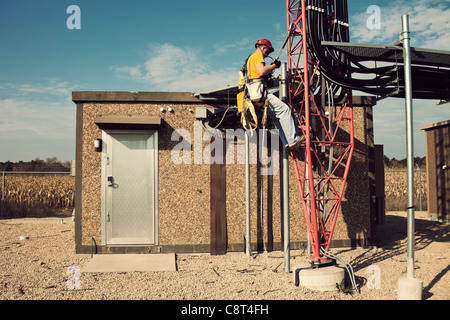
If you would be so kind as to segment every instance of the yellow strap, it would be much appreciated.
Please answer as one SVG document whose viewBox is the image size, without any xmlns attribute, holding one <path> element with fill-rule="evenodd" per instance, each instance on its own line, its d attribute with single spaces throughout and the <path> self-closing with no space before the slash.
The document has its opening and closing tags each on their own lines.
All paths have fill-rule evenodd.
<svg viewBox="0 0 450 320">
<path fill-rule="evenodd" d="M 242 103 L 241 105 L 242 107 L 240 111 L 241 115 L 241 119 L 240 120 L 243 127 L 246 131 L 251 132 L 258 127 L 258 120 L 253 103 L 243 94 L 241 99 Z"/>
<path fill-rule="evenodd" d="M 247 72 L 245 76 L 243 75 L 242 71 L 239 71 L 239 89 L 245 89 L 237 94 L 237 102 L 238 110 L 241 114 L 241 123 L 245 130 L 251 132 L 251 135 L 253 130 L 257 128 L 258 124 L 258 119 L 255 110 L 255 108 L 251 100 L 247 98 L 247 93 L 246 84 L 248 80 L 248 64 L 251 60 L 253 53 L 249 58 L 247 62 Z"/>
</svg>

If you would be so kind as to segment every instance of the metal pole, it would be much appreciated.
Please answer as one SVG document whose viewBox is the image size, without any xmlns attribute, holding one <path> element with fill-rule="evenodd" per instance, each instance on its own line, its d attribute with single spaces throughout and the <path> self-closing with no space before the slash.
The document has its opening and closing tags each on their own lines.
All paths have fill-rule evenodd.
<svg viewBox="0 0 450 320">
<path fill-rule="evenodd" d="M 419 166 L 419 197 L 420 211 L 423 211 L 422 202 L 422 180 L 421 173 L 421 169 Z"/>
<path fill-rule="evenodd" d="M 3 218 L 5 214 L 4 197 L 5 191 L 4 193 L 5 185 L 5 172 L 6 166 L 4 170 L 3 169 L 2 180 L 2 218 Z"/>
<path fill-rule="evenodd" d="M 246 149 L 245 154 L 245 179 L 246 207 L 246 245 L 245 243 L 246 249 L 246 253 L 249 257 L 251 254 L 251 233 L 250 216 L 251 212 L 250 205 L 250 154 L 249 137 L 247 133 L 245 133 L 245 145 Z"/>
<path fill-rule="evenodd" d="M 288 152 L 283 145 L 283 163 L 282 161 L 283 169 L 283 186 L 282 184 L 283 192 L 283 225 L 284 231 L 283 235 L 284 245 L 284 267 L 286 273 L 290 273 L 290 228 L 289 199 L 289 165 L 288 160 L 289 156 Z M 281 65 L 280 90 L 280 99 L 286 103 L 288 102 L 287 73 L 287 63 L 283 62 Z"/>
<path fill-rule="evenodd" d="M 9 165 L 9 161 L 5 166 L 3 170 L 2 179 L 2 218 L 6 217 L 5 216 L 5 201 L 4 197 L 5 193 L 5 171 L 8 169 Z"/>
<path fill-rule="evenodd" d="M 288 159 L 289 155 L 285 147 L 283 147 L 283 212 L 284 232 L 283 236 L 284 240 L 284 262 L 285 272 L 288 273 L 290 272 L 290 228 L 289 197 L 289 168 Z"/>
<path fill-rule="evenodd" d="M 422 184 L 421 173 L 421 169 L 419 165 L 416 165 L 418 169 L 419 175 L 419 211 L 423 211 L 422 208 Z"/>
<path fill-rule="evenodd" d="M 288 103 L 288 98 L 289 100 L 288 93 L 287 81 L 288 79 L 287 68 L 287 64 L 286 62 L 281 63 L 280 73 L 281 71 L 280 80 L 280 100 L 281 100 L 286 103 Z"/>
<path fill-rule="evenodd" d="M 306 251 L 309 258 L 312 254 L 312 250 L 310 233 L 307 227 L 306 234 L 306 241 L 307 239 L 306 246 Z M 311 221 L 311 200 L 307 201 L 307 212 L 309 221 Z M 307 195 L 310 199 L 311 197 L 310 185 L 305 185 L 305 189 L 308 191 Z M 305 170 L 305 177 L 306 181 L 309 181 L 309 170 Z M 305 167 L 308 167 L 308 163 L 306 159 L 305 160 Z"/>
<path fill-rule="evenodd" d="M 403 44 L 404 73 L 405 75 L 405 96 L 406 118 L 407 142 L 407 160 L 408 194 L 407 223 L 407 278 L 414 278 L 414 247 L 415 237 L 414 232 L 415 228 L 414 223 L 414 174 L 413 125 L 412 93 L 411 67 L 410 48 L 409 15 L 403 14 L 402 19 L 403 31 L 401 37 Z"/>
</svg>

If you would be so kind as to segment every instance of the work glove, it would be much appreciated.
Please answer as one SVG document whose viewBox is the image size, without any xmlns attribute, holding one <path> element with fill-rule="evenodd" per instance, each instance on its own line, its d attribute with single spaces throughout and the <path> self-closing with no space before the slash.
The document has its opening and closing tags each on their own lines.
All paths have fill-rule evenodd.
<svg viewBox="0 0 450 320">
<path fill-rule="evenodd" d="M 273 64 L 277 67 L 275 68 L 279 68 L 281 66 L 281 62 L 278 60 L 273 60 L 275 61 L 271 64 Z"/>
</svg>

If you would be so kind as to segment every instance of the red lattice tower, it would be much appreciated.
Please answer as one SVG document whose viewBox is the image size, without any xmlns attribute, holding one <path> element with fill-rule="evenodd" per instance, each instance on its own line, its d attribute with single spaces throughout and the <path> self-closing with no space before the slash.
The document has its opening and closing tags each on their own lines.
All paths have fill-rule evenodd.
<svg viewBox="0 0 450 320">
<path fill-rule="evenodd" d="M 325 82 L 321 77 L 321 62 L 316 60 L 310 50 L 309 37 L 313 36 L 308 31 L 308 10 L 320 10 L 311 6 L 318 1 L 296 0 L 287 0 L 287 19 L 288 33 L 293 27 L 288 43 L 289 93 L 289 102 L 293 109 L 294 114 L 298 116 L 298 125 L 305 138 L 305 143 L 299 152 L 292 152 L 292 156 L 312 250 L 311 261 L 318 264 L 327 260 L 323 250 L 328 251 L 334 231 L 344 192 L 354 148 L 353 113 L 351 91 L 347 90 L 339 99 L 338 104 L 328 100 L 336 98 L 334 94 L 329 94 L 326 103 L 318 101 L 315 91 L 322 85 L 319 91 L 325 97 L 324 93 L 326 89 Z M 341 23 L 332 18 L 336 9 L 347 10 L 346 1 L 328 1 L 324 0 L 321 14 L 323 21 L 324 34 L 336 27 L 334 23 Z M 345 8 L 334 8 L 334 3 L 345 6 Z"/>
</svg>

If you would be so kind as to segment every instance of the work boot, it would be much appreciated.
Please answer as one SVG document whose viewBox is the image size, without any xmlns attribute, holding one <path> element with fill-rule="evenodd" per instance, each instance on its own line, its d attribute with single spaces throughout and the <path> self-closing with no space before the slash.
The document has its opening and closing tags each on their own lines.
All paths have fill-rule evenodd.
<svg viewBox="0 0 450 320">
<path fill-rule="evenodd" d="M 291 151 L 295 151 L 299 149 L 301 145 L 305 140 L 305 137 L 302 137 L 300 138 L 293 144 L 289 146 L 288 145 L 288 150 Z"/>
</svg>

